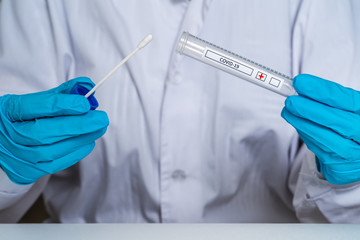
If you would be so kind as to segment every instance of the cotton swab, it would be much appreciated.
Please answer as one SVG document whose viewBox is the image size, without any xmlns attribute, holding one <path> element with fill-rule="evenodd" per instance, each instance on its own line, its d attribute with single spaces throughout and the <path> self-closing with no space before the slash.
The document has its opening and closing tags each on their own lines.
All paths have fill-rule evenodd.
<svg viewBox="0 0 360 240">
<path fill-rule="evenodd" d="M 99 81 L 85 96 L 87 98 L 99 87 L 119 68 L 125 63 L 139 50 L 146 46 L 152 39 L 152 35 L 150 34 L 146 36 L 131 53 L 127 56 L 116 66 Z"/>
</svg>

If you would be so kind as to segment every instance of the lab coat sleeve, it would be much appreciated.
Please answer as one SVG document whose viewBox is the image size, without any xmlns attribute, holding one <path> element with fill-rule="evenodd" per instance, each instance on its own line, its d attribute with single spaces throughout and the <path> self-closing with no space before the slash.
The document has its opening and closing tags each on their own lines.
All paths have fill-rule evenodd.
<svg viewBox="0 0 360 240">
<path fill-rule="evenodd" d="M 28 190 L 30 190 L 31 186 L 32 185 L 18 185 L 10 181 L 10 180 L 7 176 L 4 171 L 0 169 L 0 211 L 8 207 L 13 203 L 17 201 L 23 196 L 25 195 Z"/>
<path fill-rule="evenodd" d="M 360 9 L 360 1 L 326 1 L 320 0 L 318 1 L 304 1 L 298 13 L 293 32 L 293 63 L 294 75 L 301 73 L 308 73 L 337 82 L 343 85 L 360 90 L 360 83 L 357 73 L 360 68 L 360 19 L 357 13 Z M 347 185 L 334 185 L 327 182 L 317 170 L 315 164 L 315 157 L 303 143 L 294 161 L 290 176 L 289 187 L 294 194 L 293 205 L 299 219 L 304 222 L 360 223 L 360 182 Z"/>
<path fill-rule="evenodd" d="M 28 185 L 18 185 L 11 182 L 4 172 L 0 168 L 0 223 L 15 223 L 19 221 L 40 195 L 45 187 L 48 180 L 50 176 L 46 176 L 37 181 L 36 183 Z"/>
<path fill-rule="evenodd" d="M 315 163 L 315 157 L 313 153 L 308 150 L 304 147 L 301 161 L 299 158 L 300 165 L 299 174 L 296 174 L 297 171 L 293 169 L 293 182 L 290 181 L 290 189 L 292 189 L 294 193 L 293 205 L 295 209 L 297 216 L 301 222 L 312 222 L 351 223 L 360 223 L 360 183 L 356 183 L 345 185 L 337 185 L 331 184 L 324 179 L 321 173 L 317 171 Z"/>
<path fill-rule="evenodd" d="M 61 14 L 61 1 L 48 2 L 43 0 L 31 1 L 23 1 L 3 0 L 0 4 L 0 96 L 10 93 L 15 94 L 21 94 L 41 91 L 49 89 L 58 85 L 66 80 L 71 70 L 72 62 L 72 58 L 69 49 L 69 37 L 62 31 L 66 31 L 66 27 L 60 27 L 60 25 L 65 25 L 65 18 Z M 19 186 L 12 183 L 2 170 L 0 173 L 0 222 L 15 222 L 21 217 L 37 198 L 46 184 L 46 178 L 28 186 Z"/>
</svg>

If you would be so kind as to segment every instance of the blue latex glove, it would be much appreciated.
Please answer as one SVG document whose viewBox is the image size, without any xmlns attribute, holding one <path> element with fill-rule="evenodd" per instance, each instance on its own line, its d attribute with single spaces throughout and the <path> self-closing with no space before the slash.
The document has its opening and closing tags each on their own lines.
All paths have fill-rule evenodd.
<svg viewBox="0 0 360 240">
<path fill-rule="evenodd" d="M 360 180 L 360 92 L 342 86 L 336 83 L 310 75 L 304 74 L 296 76 L 292 84 L 300 96 L 289 96 L 286 100 L 281 116 L 294 126 L 300 136 L 310 150 L 315 153 L 317 165 L 318 169 L 329 182 L 335 184 L 349 184 Z"/>
<path fill-rule="evenodd" d="M 51 174 L 67 168 L 71 166 L 89 154 L 95 146 L 95 140 L 101 137 L 106 131 L 108 124 L 108 119 L 106 113 L 101 111 L 91 110 L 89 102 L 84 96 L 71 94 L 74 90 L 80 86 L 87 89 L 91 89 L 94 85 L 90 79 L 81 77 L 68 81 L 57 87 L 44 92 L 22 95 L 5 95 L 0 98 L 0 166 L 12 181 L 18 184 L 29 184 L 34 182 L 44 175 Z"/>
</svg>

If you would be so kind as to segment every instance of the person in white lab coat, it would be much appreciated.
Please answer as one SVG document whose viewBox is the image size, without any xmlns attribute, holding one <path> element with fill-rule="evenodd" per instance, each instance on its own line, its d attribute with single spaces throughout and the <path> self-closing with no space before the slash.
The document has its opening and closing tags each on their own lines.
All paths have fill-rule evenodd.
<svg viewBox="0 0 360 240">
<path fill-rule="evenodd" d="M 360 68 L 359 39 L 359 18 L 354 9 L 360 9 L 359 1 L 318 1 L 298 0 L 268 1 L 264 0 L 242 1 L 189 0 L 169 1 L 115 1 L 48 1 L 42 0 L 30 1 L 2 0 L 0 11 L 0 67 L 1 95 L 35 93 L 53 88 L 49 95 L 57 94 L 58 89 L 69 89 L 68 85 L 59 85 L 71 79 L 85 76 L 96 82 L 132 50 L 145 34 L 152 33 L 154 38 L 150 45 L 136 55 L 94 94 L 100 105 L 96 111 L 87 109 L 79 113 L 84 119 L 72 121 L 78 127 L 96 124 L 89 116 L 90 112 L 102 119 L 97 135 L 92 137 L 82 155 L 84 159 L 75 158 L 68 163 L 49 170 L 52 175 L 46 175 L 47 165 L 53 163 L 44 155 L 36 155 L 38 149 L 53 142 L 32 142 L 27 137 L 23 146 L 36 152 L 31 158 L 24 154 L 24 167 L 12 167 L 12 161 L 0 158 L 1 171 L 0 176 L 0 219 L 4 222 L 17 221 L 42 192 L 49 216 L 48 222 L 78 223 L 89 222 L 360 222 L 360 184 L 356 181 L 346 185 L 331 184 L 317 169 L 314 155 L 301 140 L 295 129 L 280 116 L 285 98 L 211 67 L 175 53 L 176 43 L 182 31 L 187 31 L 211 42 L 293 77 L 302 73 L 309 73 L 360 90 L 360 82 L 356 76 Z M 21 127 L 24 121 L 42 122 L 42 118 L 17 116 L 11 106 L 5 105 L 8 116 Z M 286 120 L 293 124 L 301 135 L 303 131 L 291 119 L 291 106 L 296 103 L 288 101 Z M 22 108 L 31 111 L 43 100 Z M 6 153 L 7 146 L 0 137 L 2 153 Z M 70 131 L 62 136 L 66 141 L 74 136 Z M 304 132 L 304 142 L 310 146 L 311 139 Z M 2 122 L 5 139 L 10 130 Z M 314 148 L 320 164 L 327 164 L 321 158 Z M 70 121 L 63 129 L 72 129 Z M 90 86 L 91 82 L 83 78 L 84 84 Z M 21 150 L 8 155 L 21 154 Z"/>
</svg>

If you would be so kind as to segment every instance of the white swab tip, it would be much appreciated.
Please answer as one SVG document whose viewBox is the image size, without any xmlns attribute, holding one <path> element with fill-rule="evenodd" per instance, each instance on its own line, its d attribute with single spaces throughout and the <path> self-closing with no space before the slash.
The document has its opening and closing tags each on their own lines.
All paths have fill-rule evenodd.
<svg viewBox="0 0 360 240">
<path fill-rule="evenodd" d="M 152 35 L 150 34 L 148 35 L 138 44 L 138 48 L 140 49 L 146 46 L 152 39 Z"/>
</svg>

